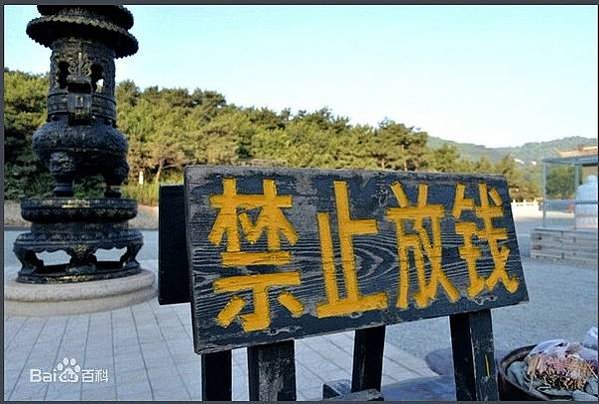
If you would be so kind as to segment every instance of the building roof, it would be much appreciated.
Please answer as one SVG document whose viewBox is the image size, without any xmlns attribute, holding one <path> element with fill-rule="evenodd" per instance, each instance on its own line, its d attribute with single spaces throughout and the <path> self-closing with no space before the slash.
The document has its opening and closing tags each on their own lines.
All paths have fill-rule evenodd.
<svg viewBox="0 0 599 404">
<path fill-rule="evenodd" d="M 591 155 L 582 155 L 566 157 L 552 157 L 546 158 L 542 160 L 544 163 L 555 164 L 569 165 L 580 166 L 597 166 L 599 161 L 597 153 Z"/>
</svg>

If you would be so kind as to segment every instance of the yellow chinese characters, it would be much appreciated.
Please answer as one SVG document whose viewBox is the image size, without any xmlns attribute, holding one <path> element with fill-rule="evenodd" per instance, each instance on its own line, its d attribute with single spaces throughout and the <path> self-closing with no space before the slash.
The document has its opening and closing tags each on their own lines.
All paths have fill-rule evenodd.
<svg viewBox="0 0 599 404">
<path fill-rule="evenodd" d="M 219 279 L 214 282 L 214 293 L 237 292 L 244 290 L 252 290 L 254 313 L 240 315 L 242 327 L 247 332 L 267 329 L 271 321 L 268 289 L 275 286 L 300 286 L 300 276 L 298 272 L 286 272 L 284 273 L 237 276 Z M 223 327 L 228 327 L 246 304 L 245 300 L 234 295 L 217 317 L 217 323 Z M 289 292 L 281 292 L 278 297 L 279 303 L 289 310 L 294 317 L 302 316 L 304 309 L 304 305 Z"/>
<path fill-rule="evenodd" d="M 346 297 L 340 297 L 337 282 L 329 214 L 324 212 L 317 212 L 326 297 L 326 302 L 317 304 L 316 311 L 318 318 L 344 315 L 372 310 L 387 308 L 387 296 L 385 292 L 381 292 L 368 295 L 362 295 L 359 290 L 353 246 L 353 237 L 359 235 L 378 234 L 376 221 L 371 219 L 351 219 L 349 207 L 347 184 L 342 181 L 334 181 L 334 188 L 341 255 L 341 262 L 346 292 Z"/>
<path fill-rule="evenodd" d="M 507 230 L 495 226 L 495 221 L 504 217 L 502 198 L 497 190 L 482 183 L 478 184 L 478 198 L 466 197 L 466 185 L 459 183 L 455 186 L 455 196 L 451 206 L 451 196 L 438 198 L 449 203 L 434 203 L 439 193 L 429 192 L 429 184 L 418 183 L 417 196 L 405 191 L 405 183 L 393 182 L 390 188 L 397 202 L 394 206 L 376 207 L 375 213 L 385 209 L 381 224 L 371 217 L 355 218 L 363 213 L 350 207 L 350 194 L 347 181 L 333 180 L 334 212 L 316 212 L 325 296 L 313 296 L 320 288 L 307 281 L 313 274 L 307 274 L 303 285 L 299 270 L 290 268 L 294 257 L 289 250 L 298 243 L 298 234 L 284 212 L 293 206 L 292 195 L 278 195 L 276 182 L 271 179 L 262 179 L 262 193 L 239 194 L 235 178 L 224 178 L 222 194 L 209 196 L 210 207 L 219 210 L 208 235 L 208 241 L 215 246 L 223 245 L 219 251 L 223 268 L 245 267 L 244 272 L 216 279 L 213 284 L 214 294 L 230 294 L 228 301 L 223 303 L 215 319 L 218 325 L 225 328 L 237 321 L 246 333 L 268 329 L 277 311 L 273 314 L 271 304 L 285 315 L 297 318 L 309 312 L 319 318 L 344 316 L 376 310 L 386 310 L 395 291 L 384 288 L 398 289 L 393 310 L 407 310 L 412 300 L 416 309 L 424 309 L 432 305 L 441 290 L 451 303 L 458 302 L 461 294 L 472 299 L 487 290 L 492 291 L 500 281 L 509 293 L 515 293 L 520 285 L 517 277 L 510 277 L 506 268 L 510 253 Z M 374 241 L 377 237 L 397 255 L 398 273 L 375 278 L 373 289 L 360 289 L 358 266 L 355 249 L 356 237 L 368 236 Z M 455 220 L 455 232 L 445 250 L 447 259 L 458 266 L 466 263 L 469 284 L 463 286 L 462 275 L 454 270 L 445 272 L 443 262 L 444 251 L 442 233 Z M 486 251 L 490 252 L 493 263 L 493 270 L 480 275 L 477 266 Z M 458 248 L 460 259 L 454 253 L 456 233 L 464 242 Z M 301 253 L 298 260 L 307 264 L 304 270 L 312 271 L 311 261 L 301 261 Z M 386 286 L 375 279 L 392 279 Z M 382 272 L 390 266 L 382 265 L 374 269 Z M 391 237 L 379 233 L 379 223 L 381 232 L 391 232 Z M 394 268 L 392 259 L 383 262 Z M 334 240 L 338 241 L 337 262 Z M 302 297 L 303 302 L 292 294 L 293 289 L 295 294 Z M 457 268 L 446 261 L 446 267 Z M 302 293 L 298 292 L 297 286 L 302 286 Z M 307 236 L 305 242 L 313 241 Z"/>
<path fill-rule="evenodd" d="M 396 306 L 402 309 L 408 308 L 409 275 L 409 263 L 408 252 L 411 251 L 413 255 L 416 269 L 419 290 L 414 295 L 414 300 L 419 308 L 427 307 L 436 298 L 438 285 L 442 286 L 448 298 L 452 302 L 458 301 L 459 293 L 446 276 L 442 269 L 442 246 L 440 221 L 445 213 L 443 205 L 427 203 L 428 195 L 428 187 L 425 183 L 419 185 L 418 200 L 416 206 L 411 205 L 401 185 L 396 181 L 391 186 L 393 192 L 399 203 L 399 207 L 387 208 L 387 218 L 395 223 L 399 266 L 399 291 Z M 426 278 L 424 256 L 429 260 L 431 268 L 429 281 Z M 432 233 L 432 240 L 424 225 L 425 219 L 430 221 Z M 406 228 L 406 222 L 412 222 L 415 233 L 409 233 Z"/>
<path fill-rule="evenodd" d="M 220 210 L 212 229 L 208 237 L 211 243 L 218 246 L 226 233 L 227 239 L 226 251 L 221 253 L 223 266 L 270 265 L 283 265 L 291 262 L 291 256 L 289 252 L 281 251 L 281 244 L 279 233 L 285 236 L 291 245 L 295 245 L 298 239 L 297 233 L 280 209 L 292 207 L 292 196 L 278 196 L 274 180 L 263 179 L 263 195 L 256 194 L 244 195 L 237 194 L 235 179 L 223 179 L 223 195 L 214 195 L 210 197 L 210 206 Z M 253 244 L 266 232 L 268 252 L 241 252 L 238 224 L 240 224 L 248 241 Z M 260 208 L 261 210 L 256 223 L 252 224 L 250 219 L 245 211 L 238 215 L 237 209 L 242 209 L 246 210 Z"/>
<path fill-rule="evenodd" d="M 486 184 L 480 183 L 478 187 L 480 202 L 480 206 L 475 206 L 473 199 L 465 197 L 465 184 L 457 184 L 452 216 L 456 219 L 456 233 L 464 237 L 464 245 L 459 248 L 460 257 L 466 261 L 470 283 L 467 292 L 469 297 L 475 297 L 486 288 L 492 291 L 499 281 L 502 281 L 507 291 L 513 293 L 518 289 L 519 283 L 516 278 L 510 278 L 506 270 L 506 264 L 510 251 L 508 247 L 499 245 L 499 241 L 508 239 L 506 229 L 493 227 L 493 219 L 503 217 L 502 200 L 497 190 L 493 188 L 489 191 Z M 481 250 L 472 243 L 473 236 L 488 242 L 495 268 L 486 280 L 477 273 L 476 262 L 481 256 Z M 463 211 L 474 211 L 476 217 L 482 220 L 483 227 L 479 229 L 475 223 L 459 221 Z M 494 205 L 489 204 L 489 195 Z"/>
<path fill-rule="evenodd" d="M 274 180 L 263 179 L 263 194 L 238 194 L 236 179 L 223 179 L 223 194 L 210 196 L 210 206 L 220 210 L 207 239 L 217 247 L 226 235 L 226 251 L 221 253 L 223 267 L 267 265 L 279 266 L 291 263 L 291 253 L 281 250 L 281 235 L 285 236 L 290 245 L 294 245 L 298 240 L 297 233 L 282 211 L 282 208 L 292 208 L 292 196 L 278 196 Z M 269 327 L 271 320 L 269 298 L 269 289 L 276 287 L 297 286 L 301 284 L 299 271 L 235 276 L 217 279 L 213 284 L 215 293 L 233 293 L 251 290 L 253 299 L 254 312 L 238 316 L 245 332 L 262 330 Z M 217 316 L 216 322 L 223 327 L 228 327 L 239 314 L 247 303 L 241 298 L 234 295 Z M 278 294 L 278 301 L 295 317 L 302 316 L 304 309 L 303 304 L 287 291 Z M 248 243 L 255 244 L 265 233 L 267 251 L 241 251 L 239 227 Z M 254 224 L 245 210 L 261 209 Z"/>
</svg>

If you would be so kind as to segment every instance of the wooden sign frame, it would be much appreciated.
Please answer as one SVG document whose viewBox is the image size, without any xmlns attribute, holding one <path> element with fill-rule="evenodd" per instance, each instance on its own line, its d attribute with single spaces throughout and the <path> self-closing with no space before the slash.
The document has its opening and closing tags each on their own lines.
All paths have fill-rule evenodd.
<svg viewBox="0 0 599 404">
<path fill-rule="evenodd" d="M 528 299 L 521 265 L 506 182 L 502 177 L 490 176 L 335 170 L 192 166 L 185 169 L 186 228 L 196 353 L 203 353 L 295 339 L 303 337 L 476 311 L 520 303 Z"/>
</svg>

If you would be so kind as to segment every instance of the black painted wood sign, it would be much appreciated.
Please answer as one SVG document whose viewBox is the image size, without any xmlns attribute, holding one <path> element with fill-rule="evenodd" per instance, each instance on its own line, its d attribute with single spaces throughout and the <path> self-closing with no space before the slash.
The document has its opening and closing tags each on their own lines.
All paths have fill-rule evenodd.
<svg viewBox="0 0 599 404">
<path fill-rule="evenodd" d="M 505 178 L 497 176 L 433 174 L 426 173 L 201 166 L 190 166 L 185 169 L 185 200 L 187 241 L 195 351 L 202 354 L 328 333 L 387 325 L 427 318 L 474 312 L 518 303 L 528 300 Z"/>
</svg>

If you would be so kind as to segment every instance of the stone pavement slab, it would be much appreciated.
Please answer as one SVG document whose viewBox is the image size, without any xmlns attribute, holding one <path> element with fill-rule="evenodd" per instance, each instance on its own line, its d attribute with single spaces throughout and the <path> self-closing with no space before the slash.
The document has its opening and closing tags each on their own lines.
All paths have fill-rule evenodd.
<svg viewBox="0 0 599 404">
<path fill-rule="evenodd" d="M 161 306 L 154 299 L 145 303 L 105 312 L 46 318 L 26 317 L 4 317 L 5 356 L 4 399 L 9 400 L 200 400 L 201 375 L 199 358 L 193 351 L 190 308 L 188 304 Z M 350 377 L 353 343 L 353 332 L 304 339 L 296 341 L 296 355 L 298 400 L 320 399 L 323 382 Z M 422 360 L 386 342 L 383 373 L 383 384 L 390 384 L 417 377 L 435 375 Z M 233 400 L 248 400 L 247 373 L 247 354 L 245 349 L 233 350 Z M 31 371 L 52 372 L 66 358 L 67 365 L 79 372 L 78 382 L 30 382 Z M 71 366 L 71 358 L 77 363 Z"/>
</svg>

